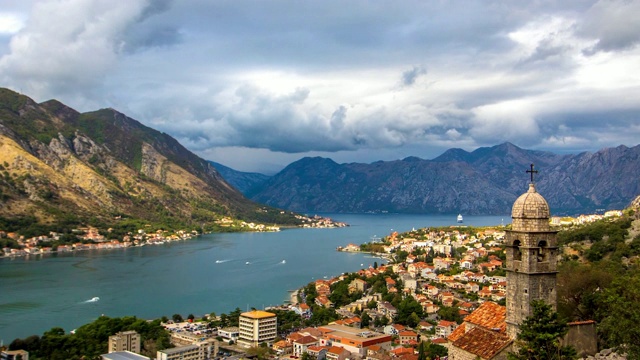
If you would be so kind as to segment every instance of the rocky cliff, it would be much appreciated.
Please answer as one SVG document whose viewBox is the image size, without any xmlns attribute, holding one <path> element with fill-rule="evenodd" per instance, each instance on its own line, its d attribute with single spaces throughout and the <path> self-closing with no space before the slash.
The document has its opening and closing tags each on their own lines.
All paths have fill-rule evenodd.
<svg viewBox="0 0 640 360">
<path fill-rule="evenodd" d="M 0 89 L 0 218 L 28 217 L 43 223 L 58 223 L 66 221 L 77 223 L 108 223 L 111 219 L 124 217 L 178 226 L 211 224 L 221 217 L 226 216 L 251 221 L 287 224 L 297 222 L 290 214 L 282 214 L 280 210 L 259 205 L 247 199 L 224 180 L 212 165 L 189 151 L 168 135 L 149 128 L 113 109 L 105 109 L 88 113 L 80 113 L 55 100 L 39 104 L 27 97 L 6 89 Z"/>
</svg>

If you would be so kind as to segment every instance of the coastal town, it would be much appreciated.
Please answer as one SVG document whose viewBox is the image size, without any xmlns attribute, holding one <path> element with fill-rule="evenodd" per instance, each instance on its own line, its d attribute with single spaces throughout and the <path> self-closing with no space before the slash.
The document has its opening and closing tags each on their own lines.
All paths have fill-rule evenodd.
<svg viewBox="0 0 640 360">
<path fill-rule="evenodd" d="M 386 237 L 358 245 L 354 244 L 338 247 L 338 251 L 371 253 L 380 261 L 353 273 L 344 273 L 332 278 L 318 279 L 291 293 L 289 303 L 279 306 L 242 312 L 238 309 L 232 314 L 189 316 L 187 320 L 176 314 L 173 319 L 163 318 L 161 324 L 169 332 L 171 347 L 156 351 L 155 359 L 231 359 L 250 358 L 338 360 L 355 359 L 380 360 L 418 360 L 420 355 L 428 359 L 475 359 L 471 355 L 486 359 L 503 359 L 513 340 L 508 334 L 506 302 L 510 296 L 507 277 L 507 261 L 516 259 L 516 253 L 508 251 L 510 238 L 523 221 L 516 218 L 515 225 L 481 228 L 460 225 L 448 227 L 414 229 L 403 233 L 393 232 Z M 141 335 L 134 330 L 116 332 L 108 338 L 108 353 L 102 355 L 102 360 L 151 359 L 142 354 Z M 544 231 L 554 224 L 569 226 L 620 216 L 621 212 L 612 211 L 601 215 L 583 216 L 574 220 L 549 218 L 541 225 Z M 123 242 L 136 247 L 168 241 L 165 234 L 140 231 Z M 120 242 L 108 241 L 95 230 L 85 229 L 82 236 L 104 246 L 123 246 Z M 594 329 L 594 322 L 582 322 L 571 325 L 586 333 Z M 170 241 L 184 240 L 199 234 L 180 232 L 169 237 Z M 475 330 L 491 334 L 481 343 L 471 335 Z M 322 227 L 340 226 L 327 219 L 316 217 Z M 8 356 L 28 356 L 25 350 L 3 351 Z M 555 266 L 556 260 L 538 254 L 538 260 Z M 588 348 L 586 353 L 595 353 L 595 348 Z"/>
<path fill-rule="evenodd" d="M 155 231 L 150 231 L 148 225 L 134 232 L 129 232 L 119 239 L 111 235 L 113 229 L 109 228 L 103 233 L 96 227 L 79 227 L 71 230 L 72 236 L 55 232 L 27 238 L 16 232 L 8 232 L 0 229 L 0 240 L 7 239 L 10 246 L 0 247 L 0 257 L 12 257 L 45 255 L 55 253 L 68 253 L 76 251 L 121 249 L 125 248 L 152 245 L 160 245 L 179 241 L 188 240 L 203 234 L 205 232 L 194 230 L 177 230 L 173 231 L 160 229 Z M 244 222 L 225 217 L 215 222 L 222 228 L 227 228 L 235 231 L 258 232 L 276 232 L 282 230 L 278 226 Z M 303 228 L 334 228 L 348 226 L 346 223 L 337 221 L 317 215 L 311 216 L 295 215 L 301 222 Z"/>
<path fill-rule="evenodd" d="M 505 263 L 510 255 L 512 263 L 517 253 L 507 251 L 511 229 L 505 227 L 483 228 L 454 226 L 446 228 L 422 228 L 403 233 L 393 232 L 384 238 L 360 245 L 349 244 L 336 250 L 354 252 L 369 251 L 379 257 L 381 264 L 376 263 L 353 273 L 347 273 L 328 279 L 318 279 L 291 293 L 290 302 L 281 306 L 243 312 L 236 308 L 236 316 L 210 314 L 197 318 L 191 314 L 187 320 L 176 314 L 172 319 L 162 318 L 162 325 L 170 334 L 172 347 L 157 351 L 155 359 L 231 359 L 250 358 L 338 360 L 355 359 L 380 360 L 418 360 L 420 355 L 427 359 L 503 359 L 512 341 L 507 332 L 505 299 L 509 298 Z M 108 352 L 101 359 L 151 359 L 141 354 L 141 335 L 133 331 L 121 331 L 109 337 Z M 580 217 L 579 222 L 618 217 L 619 212 L 610 212 L 601 216 Z M 594 329 L 593 321 L 569 324 L 583 333 Z M 546 228 L 559 220 L 551 218 L 541 227 Z M 295 327 L 290 324 L 291 314 L 296 314 Z M 595 345 L 582 351 L 595 353 Z M 321 321 L 319 317 L 331 314 L 328 321 Z M 481 341 L 473 333 L 481 332 Z M 25 354 L 16 349 L 12 354 Z"/>
</svg>

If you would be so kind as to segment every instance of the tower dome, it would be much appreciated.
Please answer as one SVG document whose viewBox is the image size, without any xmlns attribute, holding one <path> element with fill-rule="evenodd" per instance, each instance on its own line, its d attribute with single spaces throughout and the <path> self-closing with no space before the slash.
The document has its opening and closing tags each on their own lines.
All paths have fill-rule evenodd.
<svg viewBox="0 0 640 360">
<path fill-rule="evenodd" d="M 512 229 L 520 231 L 548 231 L 550 228 L 549 224 L 550 212 L 548 204 L 544 197 L 537 192 L 534 183 L 530 183 L 528 191 L 520 196 L 514 203 L 512 209 Z"/>
</svg>

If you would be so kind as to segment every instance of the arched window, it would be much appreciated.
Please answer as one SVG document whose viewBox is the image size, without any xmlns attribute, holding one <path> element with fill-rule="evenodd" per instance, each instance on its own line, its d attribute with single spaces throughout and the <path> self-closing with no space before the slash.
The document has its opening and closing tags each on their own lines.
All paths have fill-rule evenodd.
<svg viewBox="0 0 640 360">
<path fill-rule="evenodd" d="M 522 254 L 520 249 L 521 243 L 519 240 L 515 240 L 513 243 L 513 260 L 517 261 L 521 261 L 522 259 Z"/>
<path fill-rule="evenodd" d="M 537 261 L 540 262 L 548 261 L 548 256 L 547 243 L 545 240 L 541 240 L 538 244 L 538 248 Z"/>
</svg>

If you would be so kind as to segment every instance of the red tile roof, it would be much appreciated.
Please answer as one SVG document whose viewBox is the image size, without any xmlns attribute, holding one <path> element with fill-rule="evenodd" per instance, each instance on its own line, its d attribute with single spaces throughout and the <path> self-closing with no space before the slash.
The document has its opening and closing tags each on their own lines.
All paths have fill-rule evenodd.
<svg viewBox="0 0 640 360">
<path fill-rule="evenodd" d="M 475 325 L 481 326 L 489 330 L 498 329 L 500 333 L 505 333 L 506 329 L 506 307 L 488 301 L 484 303 L 465 318 L 465 322 L 469 322 Z"/>
<path fill-rule="evenodd" d="M 453 342 L 453 346 L 466 351 L 483 359 L 491 359 L 512 343 L 512 340 L 506 335 L 495 331 L 487 330 L 479 327 L 475 327 L 459 339 Z"/>
</svg>

